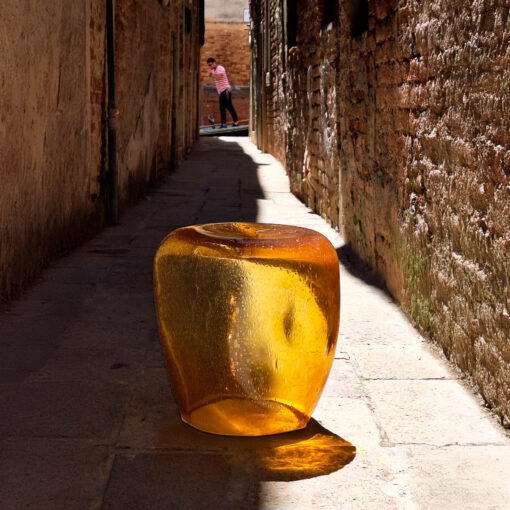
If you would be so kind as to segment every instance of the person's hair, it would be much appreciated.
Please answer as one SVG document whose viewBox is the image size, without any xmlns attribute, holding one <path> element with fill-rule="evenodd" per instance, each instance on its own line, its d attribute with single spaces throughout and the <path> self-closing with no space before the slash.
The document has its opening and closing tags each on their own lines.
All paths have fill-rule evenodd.
<svg viewBox="0 0 510 510">
<path fill-rule="evenodd" d="M 215 58 L 211 57 L 210 56 L 207 60 L 207 63 L 211 63 L 215 62 Z"/>
</svg>

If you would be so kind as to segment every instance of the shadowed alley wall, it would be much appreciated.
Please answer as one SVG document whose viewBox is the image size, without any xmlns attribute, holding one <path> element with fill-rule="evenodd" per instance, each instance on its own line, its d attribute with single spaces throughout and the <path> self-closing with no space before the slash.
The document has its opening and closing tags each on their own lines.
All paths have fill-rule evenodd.
<svg viewBox="0 0 510 510">
<path fill-rule="evenodd" d="M 510 305 L 508 291 L 510 280 L 510 70 L 508 47 L 510 39 L 509 5 L 502 0 L 474 1 L 414 0 L 330 1 L 253 0 L 251 4 L 255 115 L 253 121 L 258 145 L 278 157 L 286 165 L 293 191 L 338 228 L 354 251 L 381 276 L 413 321 L 442 347 L 446 355 L 470 376 L 490 406 L 496 410 L 505 425 L 510 425 Z"/>
<path fill-rule="evenodd" d="M 105 36 L 106 18 L 105 1 L 68 2 L 57 0 L 43 4 L 29 0 L 5 0 L 0 18 L 0 98 L 0 177 L 0 296 L 7 298 L 14 295 L 48 261 L 73 246 L 103 224 L 105 209 L 105 179 L 108 173 L 106 47 Z M 154 179 L 180 161 L 197 135 L 198 115 L 199 2 L 190 0 L 179 2 L 148 0 L 144 2 L 117 0 L 115 4 L 115 64 L 117 120 L 117 150 L 120 209 L 139 196 Z"/>
</svg>

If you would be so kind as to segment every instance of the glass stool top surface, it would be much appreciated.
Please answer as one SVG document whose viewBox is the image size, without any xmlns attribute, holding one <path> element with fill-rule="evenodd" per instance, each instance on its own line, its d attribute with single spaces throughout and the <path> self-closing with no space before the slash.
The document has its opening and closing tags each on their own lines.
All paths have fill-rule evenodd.
<svg viewBox="0 0 510 510">
<path fill-rule="evenodd" d="M 230 241 L 239 244 L 261 244 L 272 243 L 277 244 L 293 242 L 296 243 L 306 240 L 313 243 L 318 236 L 316 232 L 305 228 L 288 225 L 256 223 L 216 223 L 200 225 L 195 227 L 195 231 L 211 239 L 216 239 L 220 242 Z"/>
</svg>

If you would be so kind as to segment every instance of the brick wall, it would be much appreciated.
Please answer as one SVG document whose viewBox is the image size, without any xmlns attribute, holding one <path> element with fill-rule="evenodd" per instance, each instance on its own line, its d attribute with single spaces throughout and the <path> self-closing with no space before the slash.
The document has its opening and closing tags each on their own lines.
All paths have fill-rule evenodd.
<svg viewBox="0 0 510 510">
<path fill-rule="evenodd" d="M 501 0 L 487 2 L 387 0 L 368 1 L 363 12 L 363 2 L 339 1 L 333 24 L 323 25 L 325 0 L 297 1 L 297 45 L 287 49 L 281 2 L 270 1 L 267 14 L 263 2 L 252 2 L 254 53 L 260 59 L 270 43 L 271 63 L 267 73 L 258 72 L 253 93 L 263 100 L 255 114 L 259 146 L 274 153 L 287 167 L 293 191 L 338 228 L 356 253 L 380 275 L 413 321 L 442 347 L 446 355 L 468 375 L 505 424 L 510 426 L 510 353 L 509 349 L 510 207 L 510 63 L 507 48 L 510 37 L 509 6 Z"/>
<path fill-rule="evenodd" d="M 207 58 L 213 57 L 226 69 L 231 85 L 236 86 L 247 86 L 250 82 L 250 63 L 249 30 L 247 25 L 242 23 L 205 22 L 205 42 L 202 48 L 201 57 L 200 75 L 202 84 L 207 85 L 214 85 L 212 78 L 209 77 L 209 70 L 206 64 Z"/>
<path fill-rule="evenodd" d="M 213 86 L 204 86 L 201 93 L 200 100 L 200 106 L 202 114 L 201 119 L 201 125 L 210 125 L 208 117 L 213 116 L 215 123 L 220 123 L 219 97 L 216 88 Z M 248 86 L 244 86 L 242 87 L 233 87 L 232 92 L 232 103 L 238 115 L 238 120 L 247 122 L 249 118 L 249 95 L 250 91 Z M 232 120 L 229 112 L 227 110 L 227 123 L 231 123 Z"/>
<path fill-rule="evenodd" d="M 4 36 L 0 56 L 0 94 L 2 99 L 0 118 L 0 299 L 12 297 L 51 259 L 74 246 L 104 223 L 104 182 L 108 169 L 106 120 L 107 112 L 107 92 L 105 35 L 106 17 L 104 0 L 91 0 L 87 2 L 66 2 L 58 0 L 34 7 L 34 2 L 6 0 L 0 18 L 0 33 Z M 142 2 L 116 0 L 116 99 L 120 114 L 118 120 L 118 167 L 121 209 L 137 196 L 159 175 L 182 158 L 197 135 L 198 115 L 198 2 L 188 0 L 179 3 L 153 0 Z M 176 33 L 178 83 L 172 83 L 173 50 L 172 32 Z M 192 10 L 192 31 L 186 35 L 183 19 L 186 6 Z M 172 91 L 175 87 L 177 100 L 172 106 Z"/>
<path fill-rule="evenodd" d="M 210 57 L 214 57 L 218 63 L 225 67 L 230 82 L 234 89 L 233 94 L 233 103 L 240 119 L 249 119 L 249 96 L 248 89 L 250 81 L 250 50 L 248 37 L 249 31 L 247 24 L 236 22 L 217 22 L 205 21 L 205 42 L 201 52 L 200 73 L 200 83 L 203 89 L 201 96 L 201 110 L 203 114 L 201 124 L 208 125 L 207 117 L 211 112 L 216 122 L 220 122 L 218 99 L 213 80 L 209 75 L 209 70 L 205 60 Z M 228 121 L 230 118 L 228 112 L 227 114 Z"/>
</svg>

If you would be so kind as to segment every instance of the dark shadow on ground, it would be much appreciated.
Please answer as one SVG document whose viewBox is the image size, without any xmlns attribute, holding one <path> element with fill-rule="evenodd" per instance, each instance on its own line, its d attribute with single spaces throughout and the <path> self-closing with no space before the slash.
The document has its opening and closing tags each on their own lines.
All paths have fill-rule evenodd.
<svg viewBox="0 0 510 510">
<path fill-rule="evenodd" d="M 254 481 L 294 481 L 326 475 L 341 469 L 352 461 L 357 453 L 353 445 L 323 427 L 316 420 L 311 419 L 306 428 L 288 433 L 255 437 L 220 436 L 199 431 L 181 421 L 178 425 L 172 416 L 171 420 L 172 426 L 168 428 L 164 426 L 160 431 L 159 440 L 163 445 L 176 440 L 168 435 L 178 434 L 183 448 L 193 447 L 205 453 L 215 448 L 222 454 L 228 452 L 249 476 Z"/>
<path fill-rule="evenodd" d="M 224 438 L 198 432 L 182 423 L 170 392 L 159 344 L 152 292 L 152 260 L 159 243 L 171 230 L 190 224 L 227 221 L 256 221 L 257 200 L 264 197 L 257 178 L 257 166 L 233 140 L 205 139 L 199 141 L 177 171 L 121 217 L 120 225 L 105 229 L 85 245 L 51 264 L 32 288 L 0 312 L 0 451 L 5 443 L 0 466 L 2 485 L 9 488 L 5 508 L 36 507 L 43 501 L 71 502 L 82 508 L 96 507 L 105 494 L 103 508 L 134 509 L 201 508 L 257 508 L 262 480 L 292 480 L 321 475 L 339 469 L 354 457 L 354 446 L 313 422 L 303 431 L 266 438 Z M 30 477 L 19 476 L 30 468 Z"/>
<path fill-rule="evenodd" d="M 359 257 L 351 248 L 350 246 L 346 244 L 336 249 L 339 261 L 348 272 L 368 285 L 381 289 L 390 296 L 389 292 L 386 287 L 382 279 L 371 270 Z"/>
<path fill-rule="evenodd" d="M 116 456 L 105 500 L 104 509 L 152 509 L 174 508 L 227 509 L 238 508 L 254 510 L 260 507 L 261 482 L 270 481 L 295 481 L 329 474 L 342 468 L 354 459 L 356 452 L 351 444 L 320 426 L 314 419 L 305 429 L 285 434 L 262 437 L 237 437 L 215 436 L 195 430 L 181 422 L 161 431 L 159 438 L 161 444 L 170 443 L 176 444 L 175 449 L 162 449 L 157 452 L 125 453 Z M 144 483 L 127 484 L 126 480 L 140 480 Z"/>
<path fill-rule="evenodd" d="M 143 388 L 135 394 L 121 434 L 121 447 L 135 446 L 143 452 L 120 452 L 116 455 L 106 496 L 104 508 L 166 508 L 162 502 L 170 500 L 175 508 L 226 509 L 236 508 L 257 509 L 260 505 L 261 483 L 268 481 L 290 481 L 326 475 L 342 468 L 355 458 L 355 446 L 322 427 L 313 419 L 305 429 L 291 433 L 264 437 L 231 437 L 212 435 L 196 430 L 182 422 L 167 379 L 160 347 L 156 344 L 152 353 L 152 368 L 148 367 L 143 376 Z M 230 221 L 257 221 L 257 200 L 265 198 L 256 175 L 257 165 L 234 143 L 206 138 L 201 140 L 179 171 L 170 180 L 170 186 L 157 192 L 185 198 L 190 205 L 198 188 L 202 190 L 202 200 L 190 223 L 200 223 Z M 170 209 L 158 213 L 157 223 L 179 226 Z M 144 486 L 125 483 L 132 478 L 144 480 Z"/>
</svg>

